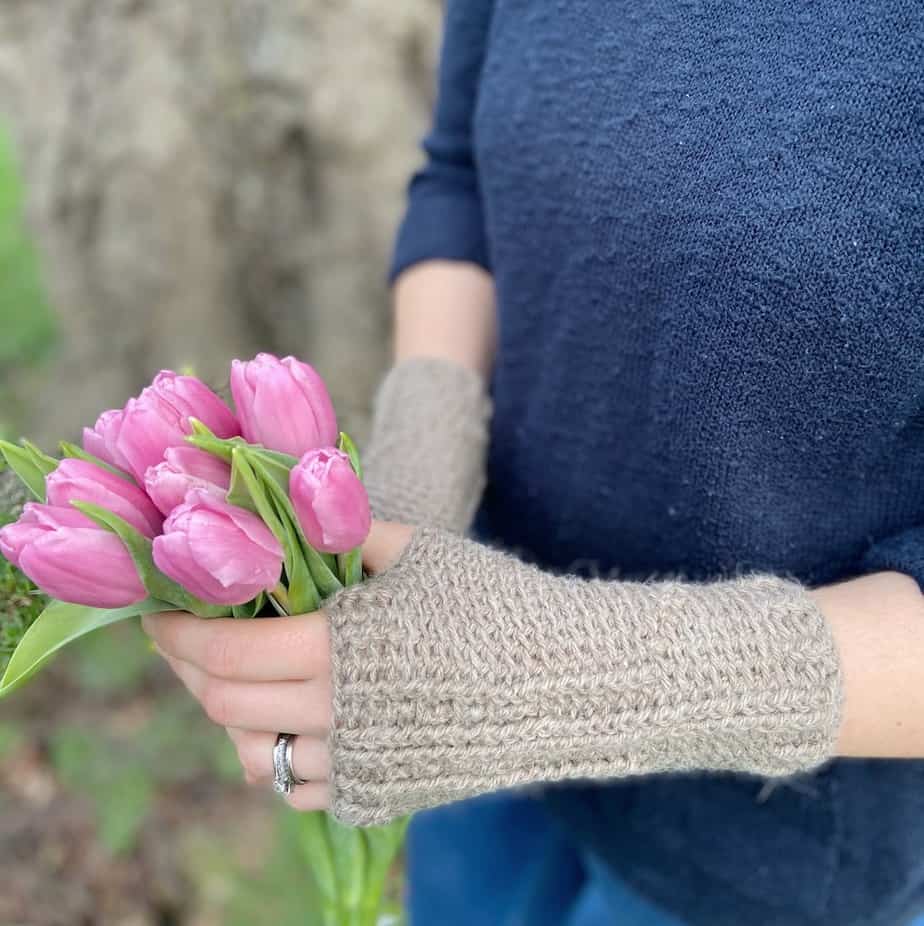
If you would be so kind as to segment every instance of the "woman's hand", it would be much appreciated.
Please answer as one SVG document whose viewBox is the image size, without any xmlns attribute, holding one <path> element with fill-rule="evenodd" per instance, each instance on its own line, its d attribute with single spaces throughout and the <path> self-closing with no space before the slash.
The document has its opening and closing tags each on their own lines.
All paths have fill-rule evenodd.
<svg viewBox="0 0 924 926">
<path fill-rule="evenodd" d="M 219 619 L 205 620 L 181 612 L 146 616 L 142 624 L 168 663 L 215 723 L 225 727 L 235 745 L 248 782 L 265 786 L 273 780 L 272 751 L 279 732 L 298 734 L 293 751 L 293 771 L 307 783 L 297 787 L 287 799 L 293 807 L 303 810 L 327 809 L 330 768 L 328 737 L 331 721 L 331 676 L 329 626 L 323 611 L 298 616 L 250 620 Z M 364 548 L 364 564 L 371 573 L 381 572 L 399 557 L 410 539 L 413 529 L 404 525 L 376 521 Z"/>
</svg>

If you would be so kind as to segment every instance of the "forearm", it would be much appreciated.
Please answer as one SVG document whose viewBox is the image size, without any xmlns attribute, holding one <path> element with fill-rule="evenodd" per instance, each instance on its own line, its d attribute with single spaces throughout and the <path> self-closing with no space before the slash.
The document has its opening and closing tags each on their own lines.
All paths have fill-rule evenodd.
<svg viewBox="0 0 924 926">
<path fill-rule="evenodd" d="M 472 263 L 445 261 L 428 261 L 414 266 L 399 276 L 394 287 L 395 353 L 396 363 L 412 357 L 428 357 L 439 358 L 475 371 L 487 379 L 493 364 L 496 345 L 496 311 L 493 279 L 484 269 Z"/>
<path fill-rule="evenodd" d="M 836 752 L 843 756 L 870 757 L 924 757 L 924 685 L 921 678 L 924 661 L 924 600 L 916 581 L 898 573 L 880 573 L 815 590 L 811 594 L 831 626 L 841 663 L 844 698 Z"/>
<path fill-rule="evenodd" d="M 490 406 L 486 383 L 493 361 L 496 333 L 493 281 L 481 267 L 466 262 L 427 261 L 401 273 L 395 285 L 396 363 L 383 382 L 377 396 L 371 439 L 365 451 L 366 485 L 377 518 L 413 524 L 434 524 L 460 533 L 468 528 L 484 487 Z"/>
</svg>

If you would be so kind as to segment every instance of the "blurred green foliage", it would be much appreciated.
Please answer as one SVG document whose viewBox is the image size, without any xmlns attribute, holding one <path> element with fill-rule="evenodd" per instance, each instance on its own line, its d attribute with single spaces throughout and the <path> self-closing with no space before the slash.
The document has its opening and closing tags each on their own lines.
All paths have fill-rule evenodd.
<svg viewBox="0 0 924 926">
<path fill-rule="evenodd" d="M 240 780 L 240 773 L 233 748 L 222 730 L 204 722 L 197 704 L 183 692 L 176 691 L 150 702 L 148 713 L 100 728 L 65 725 L 54 730 L 50 738 L 51 762 L 61 780 L 69 789 L 86 795 L 94 804 L 100 841 L 111 854 L 131 851 L 157 794 L 170 787 L 191 783 L 205 775 L 218 783 Z M 78 644 L 70 660 L 71 673 L 85 691 L 113 703 L 114 712 L 120 695 L 132 692 L 143 686 L 147 675 L 155 664 L 146 639 L 136 624 L 128 624 L 92 634 Z"/>
<path fill-rule="evenodd" d="M 37 257 L 23 222 L 23 184 L 8 134 L 0 128 L 0 330 L 3 334 L 0 344 L 0 371 L 11 365 L 35 362 L 41 357 L 53 341 L 55 330 L 54 319 L 44 295 Z"/>
</svg>

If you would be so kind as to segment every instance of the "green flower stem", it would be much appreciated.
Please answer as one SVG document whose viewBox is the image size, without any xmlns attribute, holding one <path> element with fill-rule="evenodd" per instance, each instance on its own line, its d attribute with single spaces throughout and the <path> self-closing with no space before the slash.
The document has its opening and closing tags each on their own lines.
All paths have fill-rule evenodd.
<svg viewBox="0 0 924 926">
<path fill-rule="evenodd" d="M 362 553 L 361 548 L 357 548 L 347 553 L 337 555 L 337 563 L 340 580 L 345 587 L 359 583 L 362 579 Z"/>
<path fill-rule="evenodd" d="M 289 601 L 288 592 L 281 582 L 273 590 L 270 594 L 274 597 L 281 607 L 285 610 L 286 614 L 290 614 L 289 607 Z"/>
</svg>

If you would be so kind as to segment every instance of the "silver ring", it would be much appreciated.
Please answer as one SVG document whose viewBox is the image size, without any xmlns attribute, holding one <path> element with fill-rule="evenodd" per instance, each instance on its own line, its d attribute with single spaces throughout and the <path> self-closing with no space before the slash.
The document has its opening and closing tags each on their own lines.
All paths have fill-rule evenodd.
<svg viewBox="0 0 924 926">
<path fill-rule="evenodd" d="M 273 759 L 274 777 L 273 786 L 276 793 L 290 795 L 296 786 L 306 784 L 305 780 L 299 778 L 295 773 L 293 767 L 293 749 L 297 734 L 279 733 L 273 751 Z"/>
</svg>

